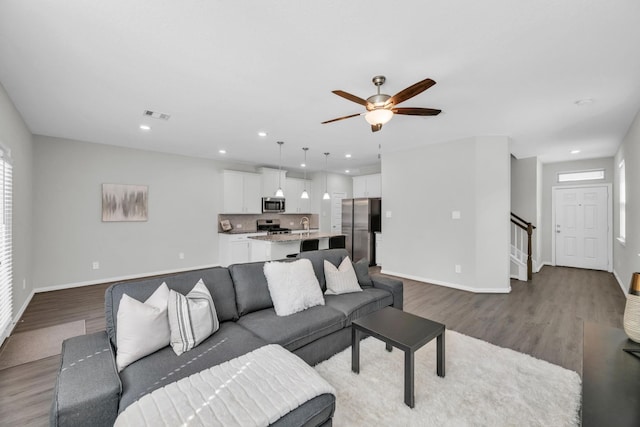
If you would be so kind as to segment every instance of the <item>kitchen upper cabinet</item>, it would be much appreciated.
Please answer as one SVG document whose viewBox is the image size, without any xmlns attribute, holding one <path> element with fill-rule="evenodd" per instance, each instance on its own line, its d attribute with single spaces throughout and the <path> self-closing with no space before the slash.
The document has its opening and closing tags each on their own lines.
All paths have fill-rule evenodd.
<svg viewBox="0 0 640 427">
<path fill-rule="evenodd" d="M 285 190 L 286 176 L 286 171 L 282 170 L 267 168 L 261 168 L 260 170 L 262 178 L 262 197 L 273 197 L 281 184 L 283 191 Z"/>
<path fill-rule="evenodd" d="M 224 196 L 223 203 L 224 213 L 261 213 L 262 208 L 261 204 L 262 188 L 261 176 L 259 174 L 225 170 L 223 173 Z"/>
<path fill-rule="evenodd" d="M 362 198 L 381 197 L 381 174 L 374 174 L 370 175 L 365 175 L 353 177 L 353 198 Z"/>
<path fill-rule="evenodd" d="M 306 189 L 309 194 L 310 199 L 303 199 L 300 197 L 305 187 L 305 179 L 287 178 L 284 191 L 285 191 L 285 213 L 310 213 L 310 200 L 312 196 L 311 181 L 307 180 L 306 183 Z"/>
</svg>

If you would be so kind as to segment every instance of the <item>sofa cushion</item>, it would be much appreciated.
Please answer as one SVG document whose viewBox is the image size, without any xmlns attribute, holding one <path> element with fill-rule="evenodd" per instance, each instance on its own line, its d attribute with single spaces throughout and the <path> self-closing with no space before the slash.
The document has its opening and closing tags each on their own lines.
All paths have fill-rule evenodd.
<svg viewBox="0 0 640 427">
<path fill-rule="evenodd" d="M 264 264 L 264 274 L 267 279 L 268 287 L 273 303 L 274 310 L 278 316 L 287 316 L 304 310 L 314 306 L 324 305 L 324 299 L 310 261 L 306 259 L 301 259 L 294 262 L 268 262 Z"/>
<path fill-rule="evenodd" d="M 324 263 L 324 270 L 327 290 L 325 292 L 326 295 L 338 295 L 346 293 L 361 292 L 362 290 L 360 286 L 352 263 L 349 257 L 345 257 L 338 268 L 325 259 Z"/>
<path fill-rule="evenodd" d="M 366 288 L 361 292 L 344 294 L 340 295 L 325 295 L 325 302 L 326 306 L 330 307 L 344 314 L 347 318 L 346 325 L 349 326 L 353 320 L 382 308 L 393 304 L 393 297 L 391 293 L 384 290 L 372 288 Z"/>
<path fill-rule="evenodd" d="M 373 287 L 373 283 L 371 278 L 369 274 L 369 263 L 367 259 L 363 258 L 358 261 L 353 263 L 353 266 L 359 283 L 362 288 Z"/>
<path fill-rule="evenodd" d="M 220 329 L 194 349 L 179 356 L 176 355 L 170 346 L 164 348 L 131 364 L 120 373 L 122 385 L 122 393 L 119 410 L 119 414 L 128 406 L 145 394 L 175 381 L 234 358 L 263 346 L 267 343 L 246 329 L 233 322 L 225 322 L 220 325 Z"/>
<path fill-rule="evenodd" d="M 318 306 L 284 317 L 278 316 L 273 308 L 266 309 L 247 314 L 239 319 L 238 323 L 269 343 L 280 344 L 288 350 L 292 351 L 328 334 L 341 329 L 345 326 L 346 316 L 341 312 L 325 306 Z"/>
<path fill-rule="evenodd" d="M 312 263 L 316 276 L 323 292 L 326 291 L 326 283 L 324 271 L 324 260 L 331 262 L 335 267 L 339 266 L 344 258 L 348 256 L 348 252 L 344 249 L 340 248 L 341 249 L 334 249 L 300 252 L 297 256 L 297 258 L 302 258 L 309 259 Z"/>
<path fill-rule="evenodd" d="M 145 302 L 141 302 L 124 294 L 120 302 L 117 317 L 120 328 L 117 338 L 117 345 L 116 364 L 119 372 L 133 362 L 166 346 L 170 341 L 170 329 L 167 315 L 168 309 L 167 305 L 170 292 L 166 284 L 162 284 Z"/>
<path fill-rule="evenodd" d="M 105 295 L 106 330 L 114 347 L 117 347 L 116 335 L 117 327 L 117 313 L 122 295 L 125 293 L 139 301 L 145 301 L 164 281 L 170 289 L 185 295 L 191 291 L 196 283 L 201 279 L 209 291 L 215 303 L 218 318 L 221 322 L 238 319 L 238 314 L 235 302 L 235 292 L 232 280 L 227 268 L 219 267 L 183 272 L 159 277 L 116 283 L 108 288 Z"/>
<path fill-rule="evenodd" d="M 168 312 L 168 316 L 170 328 L 170 343 L 175 353 L 178 355 L 191 350 L 202 342 L 208 337 L 219 329 L 219 324 L 214 303 L 204 283 L 200 280 L 190 292 L 186 296 L 172 290 L 169 294 Z"/>
<path fill-rule="evenodd" d="M 229 270 L 232 277 L 236 295 L 237 310 L 240 316 L 256 311 L 268 308 L 273 307 L 273 303 L 270 295 L 266 277 L 264 273 L 264 262 L 237 264 L 229 266 Z"/>
</svg>

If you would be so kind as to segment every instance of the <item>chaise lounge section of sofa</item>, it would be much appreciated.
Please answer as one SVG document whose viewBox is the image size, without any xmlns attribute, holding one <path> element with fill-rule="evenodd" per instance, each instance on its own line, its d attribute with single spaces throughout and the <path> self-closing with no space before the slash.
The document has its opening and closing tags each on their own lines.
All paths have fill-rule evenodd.
<svg viewBox="0 0 640 427">
<path fill-rule="evenodd" d="M 264 262 L 258 262 L 183 272 L 162 277 L 118 283 L 108 289 L 105 296 L 106 332 L 71 338 L 63 343 L 61 366 L 55 388 L 51 416 L 51 426 L 112 425 L 120 412 L 146 394 L 175 381 L 235 358 L 268 344 L 279 344 L 312 366 L 351 346 L 351 320 L 390 305 L 402 309 L 403 290 L 401 281 L 375 275 L 369 278 L 366 263 L 356 263 L 355 266 L 362 292 L 337 295 L 325 295 L 325 305 L 313 307 L 288 316 L 276 316 L 263 270 Z M 213 298 L 221 328 L 195 348 L 179 356 L 168 346 L 133 363 L 118 373 L 115 362 L 117 347 L 117 312 L 123 293 L 143 302 L 164 282 L 171 289 L 186 295 L 201 278 Z M 272 424 L 276 426 L 311 426 L 330 425 L 335 407 L 335 397 L 330 394 L 323 394 L 308 401 Z M 323 293 L 326 288 L 324 273 L 324 259 L 337 266 L 349 254 L 343 249 L 303 252 L 298 257 L 310 259 Z"/>
</svg>

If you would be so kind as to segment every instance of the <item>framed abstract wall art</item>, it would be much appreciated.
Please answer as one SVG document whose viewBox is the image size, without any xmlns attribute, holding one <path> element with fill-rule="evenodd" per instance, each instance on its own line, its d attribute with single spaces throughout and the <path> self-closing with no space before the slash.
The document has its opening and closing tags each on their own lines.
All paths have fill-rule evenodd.
<svg viewBox="0 0 640 427">
<path fill-rule="evenodd" d="M 136 222 L 148 220 L 148 186 L 142 185 L 102 184 L 102 222 Z"/>
</svg>

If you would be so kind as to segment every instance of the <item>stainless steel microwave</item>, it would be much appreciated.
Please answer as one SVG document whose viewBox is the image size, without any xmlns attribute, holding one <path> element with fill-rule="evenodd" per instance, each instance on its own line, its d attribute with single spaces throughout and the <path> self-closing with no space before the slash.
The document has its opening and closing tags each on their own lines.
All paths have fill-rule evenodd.
<svg viewBox="0 0 640 427">
<path fill-rule="evenodd" d="M 285 212 L 285 198 L 279 197 L 262 197 L 262 213 L 281 213 Z"/>
</svg>

